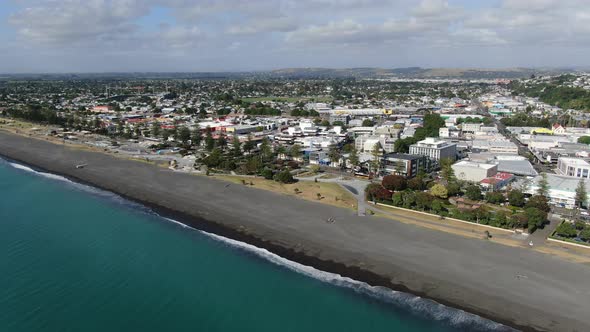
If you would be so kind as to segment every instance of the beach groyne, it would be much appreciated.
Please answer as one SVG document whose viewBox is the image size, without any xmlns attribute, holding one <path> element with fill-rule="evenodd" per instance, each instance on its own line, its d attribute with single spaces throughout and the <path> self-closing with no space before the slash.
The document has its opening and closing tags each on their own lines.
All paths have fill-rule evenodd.
<svg viewBox="0 0 590 332">
<path fill-rule="evenodd" d="M 522 248 L 514 248 L 474 239 L 469 239 L 374 217 L 358 217 L 351 211 L 239 185 L 226 183 L 203 176 L 194 176 L 104 154 L 59 145 L 40 140 L 0 132 L 0 155 L 54 173 L 113 192 L 151 207 L 159 213 L 191 226 L 252 244 L 294 261 L 365 282 L 415 294 L 524 330 L 565 331 L 590 331 L 590 321 L 585 317 L 590 304 L 590 267 L 570 262 Z M 327 218 L 334 218 L 336 222 L 326 223 Z M 87 164 L 84 168 L 75 168 L 80 164 Z"/>
</svg>

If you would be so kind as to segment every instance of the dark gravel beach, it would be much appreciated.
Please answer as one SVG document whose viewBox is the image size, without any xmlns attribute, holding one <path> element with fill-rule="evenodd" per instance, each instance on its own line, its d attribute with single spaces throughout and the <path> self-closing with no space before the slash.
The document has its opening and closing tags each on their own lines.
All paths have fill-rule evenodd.
<svg viewBox="0 0 590 332">
<path fill-rule="evenodd" d="M 100 153 L 71 148 L 0 131 L 0 154 L 11 159 L 111 191 L 154 208 L 159 213 L 195 227 L 247 242 L 270 250 L 289 259 L 376 285 L 380 285 L 426 297 L 523 330 L 564 331 L 590 331 L 590 266 L 571 262 L 522 248 L 509 247 L 480 240 L 466 238 L 375 217 L 359 217 L 352 211 L 272 193 L 247 186 L 224 183 L 210 178 L 171 171 L 145 163 L 127 160 Z M 76 164 L 88 164 L 84 168 L 76 169 Z M 336 221 L 330 223 L 324 222 L 331 217 Z"/>
</svg>

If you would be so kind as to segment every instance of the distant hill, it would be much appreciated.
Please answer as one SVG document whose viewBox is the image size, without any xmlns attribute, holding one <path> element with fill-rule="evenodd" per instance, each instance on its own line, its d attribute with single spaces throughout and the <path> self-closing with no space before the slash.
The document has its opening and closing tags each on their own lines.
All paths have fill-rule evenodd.
<svg viewBox="0 0 590 332">
<path fill-rule="evenodd" d="M 114 73 L 75 73 L 53 74 L 8 74 L 0 75 L 0 81 L 13 80 L 82 80 L 86 79 L 99 80 L 124 79 L 241 79 L 248 78 L 271 79 L 343 79 L 347 78 L 364 79 L 371 78 L 380 79 L 393 78 L 436 79 L 462 79 L 466 80 L 481 79 L 513 79 L 526 78 L 532 75 L 556 75 L 576 72 L 576 69 L 546 68 L 518 68 L 496 69 L 466 68 L 426 68 L 414 67 L 389 69 L 385 68 L 368 68 L 347 68 L 343 69 L 323 68 L 289 68 L 267 71 L 237 72 L 182 72 L 170 73 L 148 72 Z"/>
<path fill-rule="evenodd" d="M 340 69 L 318 68 L 293 68 L 274 70 L 270 72 L 270 76 L 290 78 L 387 78 L 422 78 L 426 79 L 445 78 L 468 79 L 495 79 L 500 78 L 513 79 L 529 77 L 532 75 L 554 75 L 573 72 L 576 70 L 570 69 L 547 69 L 525 68 L 490 69 L 468 68 L 431 68 L 410 67 L 406 68 L 385 69 L 383 68 L 358 68 Z"/>
</svg>

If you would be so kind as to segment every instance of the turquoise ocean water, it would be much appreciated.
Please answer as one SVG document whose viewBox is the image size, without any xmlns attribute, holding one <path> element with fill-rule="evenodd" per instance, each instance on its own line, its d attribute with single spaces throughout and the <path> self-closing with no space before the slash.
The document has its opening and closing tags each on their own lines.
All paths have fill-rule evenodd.
<svg viewBox="0 0 590 332">
<path fill-rule="evenodd" d="M 504 326 L 411 295 L 374 287 L 287 261 L 264 250 L 188 228 L 158 216 L 146 209 L 112 194 L 72 182 L 60 177 L 35 171 L 0 159 L 0 331 L 335 331 L 474 331 L 509 330 Z"/>
</svg>

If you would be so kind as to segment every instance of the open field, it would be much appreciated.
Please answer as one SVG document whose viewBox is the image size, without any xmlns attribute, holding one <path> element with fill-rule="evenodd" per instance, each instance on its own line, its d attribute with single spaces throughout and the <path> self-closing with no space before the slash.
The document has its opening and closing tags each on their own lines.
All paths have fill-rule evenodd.
<svg viewBox="0 0 590 332">
<path fill-rule="evenodd" d="M 246 182 L 248 186 L 252 186 L 256 188 L 296 197 L 303 199 L 355 210 L 357 209 L 357 200 L 346 190 L 337 184 L 333 183 L 328 183 L 305 181 L 301 181 L 291 184 L 284 184 L 274 181 L 256 177 L 247 177 L 227 175 L 215 175 L 211 177 L 238 184 L 244 185 L 242 181 Z M 319 200 L 317 193 L 321 194 Z M 296 193 L 295 189 L 298 189 L 298 193 Z"/>
</svg>

